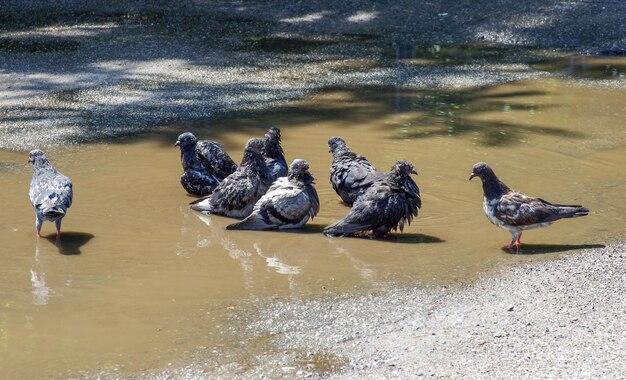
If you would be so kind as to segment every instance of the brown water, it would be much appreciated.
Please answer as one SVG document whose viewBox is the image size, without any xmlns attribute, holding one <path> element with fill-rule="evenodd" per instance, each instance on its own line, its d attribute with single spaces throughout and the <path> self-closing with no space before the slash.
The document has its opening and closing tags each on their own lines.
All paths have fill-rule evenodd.
<svg viewBox="0 0 626 380">
<path fill-rule="evenodd" d="M 75 200 L 63 225 L 64 235 L 60 247 L 54 244 L 54 224 L 46 223 L 42 231 L 47 238 L 35 239 L 34 220 L 27 193 L 31 174 L 26 153 L 0 151 L 0 176 L 4 197 L 0 228 L 0 366 L 3 378 L 42 378 L 76 376 L 83 371 L 141 375 L 142 370 L 181 365 L 195 352 L 233 345 L 220 334 L 240 310 L 256 300 L 271 297 L 306 297 L 333 292 L 361 292 L 393 282 L 428 285 L 470 281 L 500 265 L 553 257 L 555 253 L 602 245 L 623 235 L 626 216 L 625 91 L 580 87 L 551 78 L 478 90 L 444 93 L 389 89 L 333 90 L 267 113 L 179 126 L 119 143 L 50 149 L 47 153 L 55 166 L 74 180 Z M 177 182 L 181 171 L 178 149 L 172 147 L 177 135 L 186 129 L 222 142 L 237 161 L 244 142 L 251 136 L 260 136 L 269 125 L 281 127 L 288 162 L 298 157 L 309 160 L 321 200 L 321 213 L 300 233 L 225 231 L 231 219 L 196 214 L 188 209 L 189 198 Z M 339 202 L 327 179 L 331 160 L 326 141 L 332 135 L 342 135 L 353 149 L 385 171 L 399 158 L 414 162 L 423 196 L 423 208 L 411 227 L 385 241 L 323 237 L 321 227 L 342 217 L 349 210 Z M 588 217 L 558 222 L 553 227 L 524 233 L 525 252 L 537 255 L 512 255 L 501 251 L 511 235 L 489 224 L 482 211 L 482 191 L 479 181 L 468 182 L 471 166 L 479 160 L 489 162 L 504 182 L 523 192 L 561 203 L 581 203 L 592 210 Z"/>
</svg>

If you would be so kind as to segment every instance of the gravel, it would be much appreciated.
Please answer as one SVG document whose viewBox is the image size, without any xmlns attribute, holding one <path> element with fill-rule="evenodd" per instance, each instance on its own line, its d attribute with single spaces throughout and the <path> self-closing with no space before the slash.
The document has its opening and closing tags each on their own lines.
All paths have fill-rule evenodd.
<svg viewBox="0 0 626 380">
<path fill-rule="evenodd" d="M 28 150 L 34 147 L 100 141 L 139 133 L 177 122 L 192 122 L 236 112 L 252 112 L 271 108 L 331 86 L 389 86 L 440 89 L 477 87 L 547 75 L 530 67 L 528 63 L 558 55 L 588 53 L 624 54 L 626 29 L 622 19 L 626 4 L 616 1 L 446 1 L 434 2 L 392 1 L 297 1 L 288 3 L 271 1 L 213 2 L 182 0 L 104 2 L 93 0 L 64 2 L 4 0 L 0 22 L 0 149 Z M 463 60 L 436 60 L 434 65 L 416 65 L 397 58 L 415 54 L 418 58 L 443 47 L 472 45 Z"/>
</svg>

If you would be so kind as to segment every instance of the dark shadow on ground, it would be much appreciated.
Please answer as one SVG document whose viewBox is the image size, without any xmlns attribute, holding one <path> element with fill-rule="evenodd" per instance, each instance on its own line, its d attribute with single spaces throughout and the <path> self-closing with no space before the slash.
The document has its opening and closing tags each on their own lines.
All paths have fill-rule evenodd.
<svg viewBox="0 0 626 380">
<path fill-rule="evenodd" d="M 393 233 L 382 239 L 375 239 L 367 235 L 358 235 L 347 237 L 332 237 L 332 239 L 354 238 L 359 239 L 365 239 L 391 243 L 408 244 L 442 243 L 446 241 L 435 236 L 417 233 Z"/>
<path fill-rule="evenodd" d="M 56 245 L 58 249 L 60 254 L 71 256 L 72 255 L 81 255 L 81 248 L 91 240 L 94 236 L 93 234 L 81 232 L 62 232 L 60 238 L 57 240 L 56 234 L 52 234 L 44 237 L 45 239 Z"/>
<path fill-rule="evenodd" d="M 557 244 L 522 244 L 518 253 L 513 247 L 510 251 L 507 246 L 502 247 L 502 250 L 507 253 L 516 254 L 544 254 L 557 253 L 578 250 L 603 248 L 607 247 L 603 244 L 587 244 L 575 245 L 563 244 L 565 245 Z"/>
</svg>

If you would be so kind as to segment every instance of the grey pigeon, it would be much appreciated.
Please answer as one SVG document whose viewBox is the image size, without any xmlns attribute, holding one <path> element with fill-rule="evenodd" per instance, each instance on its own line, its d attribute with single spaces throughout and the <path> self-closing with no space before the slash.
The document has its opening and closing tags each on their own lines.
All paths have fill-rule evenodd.
<svg viewBox="0 0 626 380">
<path fill-rule="evenodd" d="M 36 217 L 36 233 L 39 238 L 41 227 L 44 221 L 54 221 L 56 226 L 57 238 L 61 237 L 60 236 L 61 223 L 72 203 L 73 192 L 71 180 L 62 174 L 52 166 L 42 150 L 36 149 L 29 153 L 29 161 L 33 166 L 33 175 L 30 185 L 29 194 L 30 200 L 34 208 Z"/>
<path fill-rule="evenodd" d="M 373 238 L 383 238 L 392 230 L 403 229 L 405 223 L 410 224 L 414 216 L 417 216 L 421 203 L 419 188 L 409 174 L 417 174 L 412 165 L 405 161 L 397 161 L 389 174 L 380 177 L 375 181 L 358 197 L 349 213 L 341 220 L 325 228 L 323 232 L 329 236 L 347 236 L 364 233 L 371 230 Z"/>
<path fill-rule="evenodd" d="M 281 145 L 281 131 L 277 128 L 271 128 L 265 133 L 264 140 L 264 144 L 263 155 L 268 169 L 274 180 L 280 177 L 286 176 L 288 172 L 288 169 L 283 149 Z"/>
<path fill-rule="evenodd" d="M 328 142 L 330 150 L 333 156 L 333 160 L 330 170 L 330 181 L 334 190 L 340 197 L 345 204 L 352 205 L 363 190 L 373 183 L 380 175 L 372 164 L 364 157 L 356 154 L 349 149 L 344 140 L 340 137 L 331 137 Z"/>
<path fill-rule="evenodd" d="M 242 162 L 238 169 L 222 181 L 214 190 L 210 196 L 191 203 L 191 208 L 204 213 L 223 215 L 236 218 L 244 218 L 250 215 L 256 202 L 264 195 L 272 183 L 272 179 L 262 155 L 263 141 L 259 139 L 250 139 L 245 146 Z"/>
<path fill-rule="evenodd" d="M 487 217 L 491 223 L 508 231 L 512 234 L 512 242 L 507 246 L 510 250 L 514 244 L 518 251 L 521 244 L 521 235 L 524 230 L 545 227 L 562 218 L 571 218 L 588 215 L 589 210 L 579 205 L 563 205 L 553 204 L 539 198 L 530 197 L 511 189 L 498 179 L 493 170 L 486 163 L 480 162 L 474 165 L 469 179 L 476 177 L 481 178 L 484 196 L 483 201 L 483 207 Z"/>
<path fill-rule="evenodd" d="M 301 228 L 309 219 L 318 214 L 320 205 L 317 193 L 313 186 L 314 178 L 309 171 L 309 165 L 306 160 L 296 159 L 290 166 L 288 176 L 278 178 L 269 189 L 254 206 L 252 213 L 241 222 L 229 225 L 226 229 L 253 230 L 286 229 Z"/>
<path fill-rule="evenodd" d="M 174 145 L 180 147 L 181 155 L 181 160 L 184 172 L 180 179 L 183 188 L 189 193 L 194 195 L 203 196 L 210 194 L 221 181 L 236 170 L 237 166 L 219 143 L 205 140 L 198 141 L 192 133 L 187 132 L 180 135 Z"/>
</svg>

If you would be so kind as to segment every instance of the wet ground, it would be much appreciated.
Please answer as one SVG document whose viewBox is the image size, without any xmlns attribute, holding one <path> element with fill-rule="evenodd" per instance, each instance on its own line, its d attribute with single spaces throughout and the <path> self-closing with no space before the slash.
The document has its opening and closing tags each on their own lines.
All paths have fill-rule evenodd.
<svg viewBox="0 0 626 380">
<path fill-rule="evenodd" d="M 241 343 L 229 333 L 239 314 L 246 314 L 271 298 L 305 299 L 332 294 L 362 294 L 394 284 L 422 286 L 467 283 L 503 265 L 560 257 L 560 253 L 603 246 L 609 241 L 622 237 L 625 215 L 626 156 L 624 150 L 623 106 L 626 102 L 623 59 L 574 58 L 560 62 L 538 63 L 540 70 L 553 70 L 557 75 L 489 87 L 455 90 L 413 90 L 402 87 L 336 87 L 268 111 L 252 111 L 228 118 L 195 120 L 126 139 L 46 149 L 54 165 L 74 181 L 75 201 L 63 225 L 64 235 L 60 245 L 54 245 L 52 224 L 44 225 L 44 238 L 37 240 L 27 195 L 30 172 L 24 152 L 0 151 L 0 181 L 6 194 L 0 233 L 4 254 L 0 256 L 0 366 L 10 378 L 76 377 L 84 373 L 140 377 L 144 370 L 172 367 L 183 368 L 194 358 L 235 351 Z M 301 233 L 231 232 L 223 228 L 233 220 L 191 212 L 186 205 L 194 199 L 186 195 L 177 180 L 181 171 L 178 150 L 172 146 L 178 133 L 189 129 L 201 137 L 220 141 L 237 161 L 249 136 L 260 136 L 269 125 L 281 128 L 287 159 L 304 158 L 310 162 L 321 201 L 321 212 Z M 412 226 L 384 241 L 326 238 L 319 229 L 343 216 L 349 210 L 339 202 L 327 179 L 331 158 L 325 141 L 332 135 L 341 135 L 356 152 L 365 155 L 379 170 L 386 170 L 400 157 L 415 164 L 424 207 Z M 473 162 L 489 162 L 503 181 L 516 189 L 558 203 L 580 203 L 591 209 L 589 217 L 559 222 L 547 229 L 525 233 L 523 255 L 512 255 L 501 250 L 511 235 L 489 224 L 482 211 L 480 183 L 467 181 Z M 341 366 L 343 358 L 321 357 L 306 360 L 318 363 L 318 373 Z M 429 60 L 442 58 L 434 49 Z M 266 349 L 259 336 L 258 351 Z"/>
</svg>

